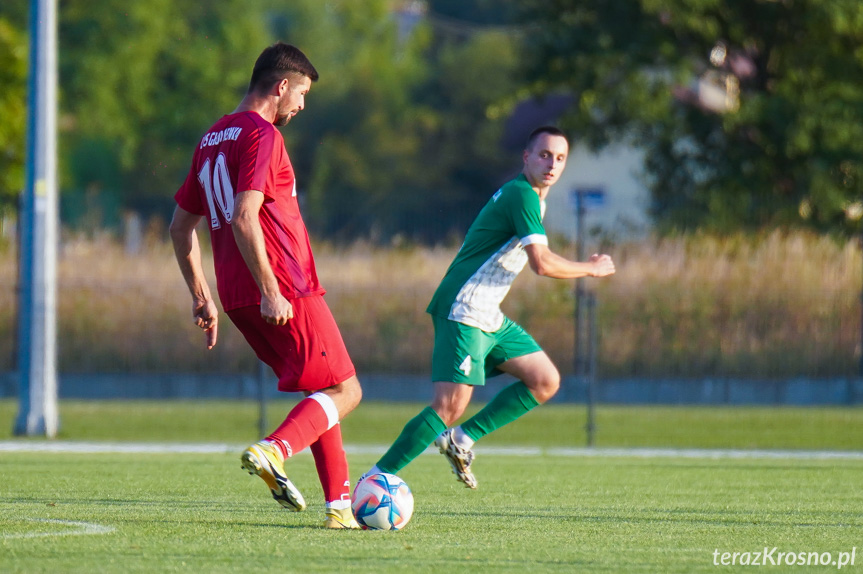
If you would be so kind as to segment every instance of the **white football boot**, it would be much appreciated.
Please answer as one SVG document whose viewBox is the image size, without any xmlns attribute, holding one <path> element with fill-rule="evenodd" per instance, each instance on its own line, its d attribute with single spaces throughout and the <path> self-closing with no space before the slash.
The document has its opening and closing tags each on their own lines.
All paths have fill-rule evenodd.
<svg viewBox="0 0 863 574">
<path fill-rule="evenodd" d="M 463 448 L 457 445 L 453 440 L 453 435 L 454 429 L 448 429 L 436 438 L 434 443 L 442 454 L 447 458 L 457 479 L 465 484 L 466 487 L 473 489 L 477 488 L 478 483 L 470 468 L 475 456 L 472 450 Z"/>
</svg>

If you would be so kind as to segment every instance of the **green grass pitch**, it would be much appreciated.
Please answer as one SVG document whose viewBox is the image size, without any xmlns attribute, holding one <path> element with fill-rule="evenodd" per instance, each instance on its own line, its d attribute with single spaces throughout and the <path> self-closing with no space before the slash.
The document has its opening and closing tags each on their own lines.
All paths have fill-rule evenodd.
<svg viewBox="0 0 863 574">
<path fill-rule="evenodd" d="M 254 409 L 246 404 L 246 423 L 237 427 L 217 416 L 206 415 L 203 405 L 161 404 L 64 404 L 64 439 L 200 442 L 198 427 L 220 427 L 212 441 L 231 444 L 225 453 L 83 454 L 0 451 L 0 572 L 412 572 L 678 572 L 751 571 L 752 567 L 715 566 L 715 552 L 753 553 L 776 547 L 778 552 L 830 553 L 834 560 L 856 548 L 856 563 L 841 570 L 855 572 L 863 561 L 863 459 L 743 458 L 554 455 L 554 446 L 580 446 L 578 407 L 547 407 L 545 417 L 518 421 L 486 447 L 478 445 L 475 467 L 480 489 L 471 492 L 456 482 L 442 456 L 424 454 L 400 473 L 414 491 L 417 507 L 411 523 L 401 532 L 329 531 L 322 528 L 323 502 L 312 459 L 306 452 L 287 462 L 290 475 L 306 496 L 310 508 L 301 514 L 284 511 L 271 499 L 262 481 L 239 470 L 239 449 L 254 434 Z M 738 447 L 859 450 L 859 413 L 853 409 L 777 411 L 773 419 L 765 408 L 755 419 L 770 419 L 747 440 L 739 428 L 729 428 L 725 441 L 704 435 L 699 445 L 679 426 L 692 419 L 712 428 L 720 418 L 739 416 L 721 409 L 633 409 L 626 412 L 637 434 L 652 425 L 673 427 L 627 437 L 599 427 L 607 446 Z M 345 430 L 350 462 L 354 477 L 377 460 L 369 446 L 384 444 L 417 406 L 368 405 Z M 817 567 L 777 565 L 767 571 L 836 571 L 833 564 Z M 505 454 L 507 444 L 545 447 L 539 454 Z M 167 411 L 180 427 L 169 432 L 155 412 Z M 130 411 L 144 411 L 151 423 L 136 422 Z M 736 427 L 750 418 L 743 409 Z M 0 415 L 15 410 L 0 403 Z M 597 420 L 607 425 L 612 411 Z M 386 411 L 393 422 L 379 423 Z"/>
<path fill-rule="evenodd" d="M 599 405 L 596 410 L 595 446 L 612 447 L 819 449 L 863 451 L 863 407 L 741 407 L 621 406 Z M 250 401 L 60 401 L 60 439 L 120 441 L 222 442 L 240 444 L 258 440 L 258 406 Z M 535 409 L 513 424 L 502 428 L 483 440 L 483 445 L 582 446 L 586 444 L 586 409 L 584 405 L 551 404 Z M 397 436 L 405 422 L 425 406 L 418 404 L 365 401 L 342 422 L 345 443 L 387 445 Z M 18 404 L 11 400 L 0 400 L 0 440 L 10 438 Z M 267 429 L 273 429 L 296 402 L 274 400 L 267 403 Z M 465 417 L 476 411 L 478 405 L 472 405 Z"/>
<path fill-rule="evenodd" d="M 477 492 L 460 487 L 438 456 L 422 456 L 401 474 L 414 489 L 417 513 L 403 532 L 335 532 L 322 529 L 323 506 L 310 455 L 301 455 L 289 463 L 290 473 L 311 501 L 305 513 L 290 513 L 275 505 L 260 479 L 240 472 L 236 455 L 125 455 L 20 454 L 4 454 L 0 466 L 3 494 L 0 508 L 0 570 L 7 572 L 230 572 L 271 570 L 282 572 L 685 572 L 714 571 L 714 551 L 753 551 L 775 546 L 784 551 L 842 552 L 862 543 L 863 507 L 859 485 L 863 461 L 822 462 L 785 460 L 714 461 L 665 459 L 478 456 L 476 470 L 481 482 Z M 371 456 L 351 457 L 354 469 L 372 464 Z M 111 531 L 86 533 L 96 527 Z"/>
</svg>

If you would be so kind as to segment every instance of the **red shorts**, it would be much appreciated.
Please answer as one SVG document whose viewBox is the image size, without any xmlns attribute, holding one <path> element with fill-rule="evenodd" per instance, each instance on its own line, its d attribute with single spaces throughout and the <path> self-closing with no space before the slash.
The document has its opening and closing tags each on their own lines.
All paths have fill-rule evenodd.
<svg viewBox="0 0 863 574">
<path fill-rule="evenodd" d="M 227 311 L 228 316 L 245 337 L 260 360 L 271 367 L 278 378 L 278 390 L 287 392 L 320 390 L 343 382 L 355 374 L 355 368 L 349 356 L 338 328 L 328 307 L 321 295 L 290 299 L 294 316 L 283 326 L 270 325 L 261 316 L 259 306 L 249 306 Z"/>
</svg>

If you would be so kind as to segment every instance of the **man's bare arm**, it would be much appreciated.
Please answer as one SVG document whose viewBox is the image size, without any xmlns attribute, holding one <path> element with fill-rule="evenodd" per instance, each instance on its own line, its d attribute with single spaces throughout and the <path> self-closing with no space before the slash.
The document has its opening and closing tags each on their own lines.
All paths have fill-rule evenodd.
<svg viewBox="0 0 863 574">
<path fill-rule="evenodd" d="M 205 330 L 207 349 L 213 348 L 217 342 L 218 322 L 218 310 L 212 298 L 211 292 L 203 271 L 200 248 L 195 228 L 202 217 L 186 211 L 178 206 L 175 210 L 173 218 L 169 228 L 176 258 L 183 276 L 193 300 L 193 313 L 194 323 Z"/>
<path fill-rule="evenodd" d="M 563 279 L 585 277 L 603 277 L 615 273 L 615 267 L 610 255 L 593 255 L 588 262 L 574 262 L 554 253 L 544 244 L 530 244 L 525 247 L 531 269 L 538 275 Z"/>
<path fill-rule="evenodd" d="M 262 295 L 261 308 L 261 315 L 269 324 L 284 325 L 294 316 L 291 304 L 281 293 L 278 282 L 267 257 L 266 246 L 259 218 L 259 213 L 264 201 L 264 193 L 254 190 L 248 190 L 236 194 L 233 220 L 231 224 L 235 240 L 246 264 L 258 286 Z"/>
</svg>

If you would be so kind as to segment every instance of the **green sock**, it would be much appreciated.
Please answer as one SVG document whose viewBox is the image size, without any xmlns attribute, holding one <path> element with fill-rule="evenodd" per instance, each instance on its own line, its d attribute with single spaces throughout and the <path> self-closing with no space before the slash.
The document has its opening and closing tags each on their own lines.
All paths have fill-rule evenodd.
<svg viewBox="0 0 863 574">
<path fill-rule="evenodd" d="M 377 463 L 376 466 L 383 472 L 394 474 L 398 472 L 420 454 L 447 428 L 445 423 L 431 407 L 427 407 L 415 417 L 408 422 L 399 436 Z"/>
<path fill-rule="evenodd" d="M 523 382 L 517 381 L 499 392 L 489 403 L 472 417 L 460 425 L 463 432 L 475 441 L 520 417 L 540 404 Z"/>
</svg>

